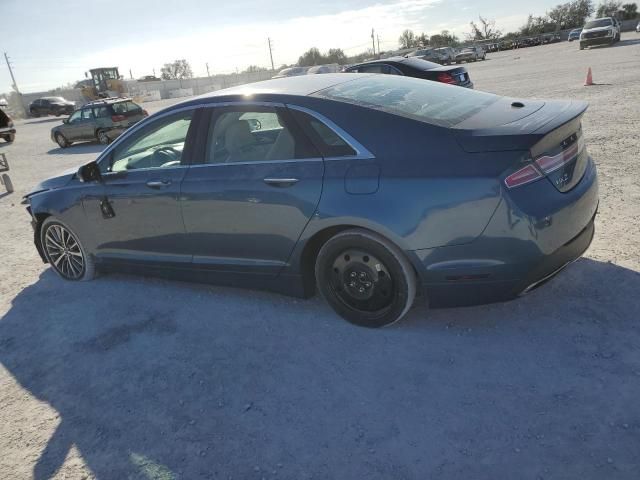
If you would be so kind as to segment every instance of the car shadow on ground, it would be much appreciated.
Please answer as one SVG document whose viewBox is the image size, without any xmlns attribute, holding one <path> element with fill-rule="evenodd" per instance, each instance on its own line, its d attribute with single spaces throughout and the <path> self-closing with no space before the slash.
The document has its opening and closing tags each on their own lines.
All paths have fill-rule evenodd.
<svg viewBox="0 0 640 480">
<path fill-rule="evenodd" d="M 103 145 L 96 142 L 83 142 L 81 143 L 76 143 L 64 149 L 59 147 L 47 151 L 47 154 L 56 155 L 72 155 L 77 154 L 98 153 L 103 151 L 106 147 L 106 145 Z"/>
<path fill-rule="evenodd" d="M 64 283 L 49 269 L 13 299 L 10 310 L 0 319 L 0 363 L 25 390 L 57 411 L 60 420 L 33 469 L 34 479 L 48 479 L 59 469 L 74 444 L 96 478 L 369 478 L 520 478 L 524 470 L 536 478 L 550 472 L 573 479 L 629 473 L 638 467 L 636 435 L 640 428 L 640 370 L 637 359 L 640 274 L 615 265 L 583 258 L 545 286 L 514 302 L 479 307 L 445 310 L 414 309 L 408 319 L 391 328 L 372 330 L 354 327 L 336 317 L 320 300 L 301 301 L 273 294 L 116 275 L 102 277 L 93 282 Z M 629 432 L 610 425 L 623 420 L 634 427 Z M 615 458 L 615 470 L 608 464 L 607 457 Z"/>
<path fill-rule="evenodd" d="M 621 40 L 615 44 L 613 46 L 618 47 L 627 46 L 640 44 L 640 34 L 638 38 L 627 39 Z"/>
</svg>

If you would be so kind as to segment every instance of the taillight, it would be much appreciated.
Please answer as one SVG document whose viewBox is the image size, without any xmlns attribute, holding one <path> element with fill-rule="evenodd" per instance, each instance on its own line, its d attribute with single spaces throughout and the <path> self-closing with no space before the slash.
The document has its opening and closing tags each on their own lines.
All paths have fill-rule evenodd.
<svg viewBox="0 0 640 480">
<path fill-rule="evenodd" d="M 123 115 L 113 115 L 111 118 L 112 121 L 114 122 L 118 122 L 126 120 L 126 117 Z"/>
<path fill-rule="evenodd" d="M 545 173 L 550 173 L 560 168 L 573 160 L 576 156 L 580 154 L 584 147 L 584 141 L 581 135 L 569 148 L 553 156 L 547 155 L 539 157 L 535 161 L 536 165 Z"/>
<path fill-rule="evenodd" d="M 440 72 L 437 76 L 437 81 L 440 82 L 450 84 L 455 84 L 457 83 L 453 76 L 450 73 L 446 72 Z"/>
<path fill-rule="evenodd" d="M 143 116 L 146 117 L 149 115 L 147 111 L 143 109 L 142 112 Z"/>
<path fill-rule="evenodd" d="M 537 180 L 544 177 L 533 165 L 534 164 L 529 164 L 512 174 L 505 178 L 504 182 L 508 188 L 512 188 L 526 184 Z"/>
</svg>

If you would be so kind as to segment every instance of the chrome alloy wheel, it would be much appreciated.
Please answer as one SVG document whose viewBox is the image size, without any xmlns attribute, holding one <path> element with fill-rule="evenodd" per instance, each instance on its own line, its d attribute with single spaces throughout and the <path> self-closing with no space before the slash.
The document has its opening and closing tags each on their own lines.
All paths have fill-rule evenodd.
<svg viewBox="0 0 640 480">
<path fill-rule="evenodd" d="M 64 277 L 71 280 L 78 280 L 83 276 L 85 269 L 85 259 L 79 244 L 77 240 L 72 233 L 63 226 L 59 224 L 53 224 L 48 227 L 44 237 L 44 242 L 47 255 L 52 266 Z"/>
</svg>

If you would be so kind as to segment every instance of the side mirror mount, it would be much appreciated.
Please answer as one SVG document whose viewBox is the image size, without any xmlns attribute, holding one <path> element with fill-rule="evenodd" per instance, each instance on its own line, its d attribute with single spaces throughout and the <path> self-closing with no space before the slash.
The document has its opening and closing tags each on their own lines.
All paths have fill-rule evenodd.
<svg viewBox="0 0 640 480">
<path fill-rule="evenodd" d="M 79 180 L 86 183 L 93 182 L 102 182 L 102 178 L 99 166 L 98 166 L 97 162 L 93 161 L 79 168 L 76 175 Z"/>
</svg>

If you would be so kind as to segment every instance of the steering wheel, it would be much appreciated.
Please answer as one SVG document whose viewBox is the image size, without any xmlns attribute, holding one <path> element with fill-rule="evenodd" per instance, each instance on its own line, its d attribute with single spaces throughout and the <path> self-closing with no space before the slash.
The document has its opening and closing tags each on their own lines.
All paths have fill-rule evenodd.
<svg viewBox="0 0 640 480">
<path fill-rule="evenodd" d="M 180 162 L 181 152 L 170 146 L 164 146 L 154 150 L 152 157 L 154 165 L 159 165 L 160 167 L 164 167 L 174 165 Z"/>
</svg>

